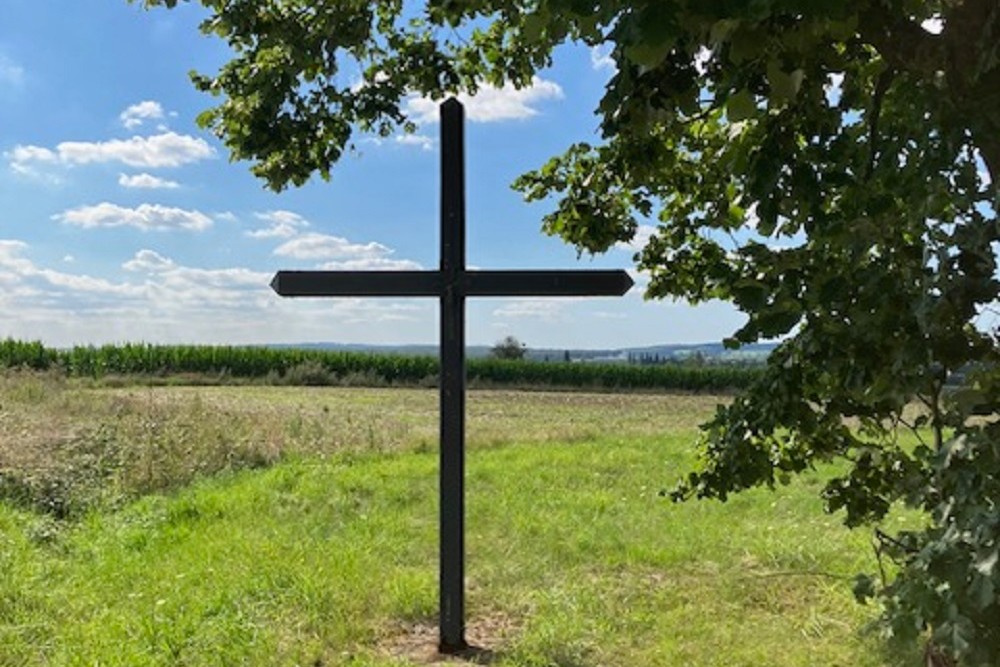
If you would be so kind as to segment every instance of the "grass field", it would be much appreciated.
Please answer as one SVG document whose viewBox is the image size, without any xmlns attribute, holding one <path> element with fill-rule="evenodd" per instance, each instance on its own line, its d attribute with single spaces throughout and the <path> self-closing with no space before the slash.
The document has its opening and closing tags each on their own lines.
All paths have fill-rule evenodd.
<svg viewBox="0 0 1000 667">
<path fill-rule="evenodd" d="M 433 390 L 242 387 L 90 389 L 49 376 L 7 376 L 0 386 L 0 665 L 411 665 L 431 661 L 436 619 L 436 394 Z M 613 665 L 900 667 L 919 664 L 915 654 L 897 654 L 862 629 L 874 611 L 857 605 L 850 594 L 850 576 L 876 567 L 866 534 L 848 532 L 821 510 L 816 494 L 823 475 L 813 474 L 778 492 L 749 492 L 726 503 L 672 504 L 658 494 L 693 463 L 696 428 L 722 399 L 703 396 L 609 395 L 478 391 L 470 394 L 468 426 L 468 603 L 470 640 L 491 650 L 480 657 L 494 665 L 577 667 Z"/>
</svg>

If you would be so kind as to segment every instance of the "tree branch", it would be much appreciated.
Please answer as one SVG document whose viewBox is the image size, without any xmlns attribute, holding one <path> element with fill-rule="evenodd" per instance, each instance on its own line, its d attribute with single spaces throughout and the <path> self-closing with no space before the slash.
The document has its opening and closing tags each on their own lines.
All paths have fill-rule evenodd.
<svg viewBox="0 0 1000 667">
<path fill-rule="evenodd" d="M 963 0 L 950 4 L 944 19 L 944 30 L 938 35 L 927 32 L 915 21 L 890 12 L 877 2 L 861 13 L 859 31 L 863 39 L 874 47 L 891 68 L 913 74 L 927 81 L 939 82 L 943 74 L 944 93 L 953 107 L 969 120 L 975 143 L 980 150 L 990 175 L 992 192 L 997 194 L 1000 177 L 1000 125 L 994 120 L 996 104 L 1000 102 L 1000 67 L 995 66 L 982 72 L 981 52 L 990 42 L 989 27 L 997 22 L 996 12 L 1000 11 L 1000 4 L 995 0 Z"/>
<path fill-rule="evenodd" d="M 863 39 L 876 48 L 880 55 L 895 69 L 913 73 L 929 79 L 934 77 L 942 68 L 947 59 L 946 43 L 941 36 L 929 33 L 915 22 L 888 11 L 877 2 L 860 15 L 859 31 Z"/>
</svg>

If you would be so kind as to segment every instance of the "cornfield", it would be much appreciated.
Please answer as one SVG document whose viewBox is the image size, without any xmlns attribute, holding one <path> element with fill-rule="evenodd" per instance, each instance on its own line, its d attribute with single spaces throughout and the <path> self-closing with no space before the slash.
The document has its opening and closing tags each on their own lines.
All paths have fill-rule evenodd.
<svg viewBox="0 0 1000 667">
<path fill-rule="evenodd" d="M 342 384 L 349 381 L 361 384 L 406 385 L 435 384 L 438 372 L 438 361 L 435 357 L 398 355 L 311 349 L 234 346 L 158 345 L 138 343 L 51 349 L 36 341 L 29 342 L 7 339 L 0 342 L 0 367 L 60 371 L 70 376 L 100 378 L 108 376 L 161 376 L 192 375 L 236 378 L 286 384 Z M 470 359 L 467 364 L 468 379 L 473 385 L 500 386 L 636 390 L 722 391 L 746 388 L 760 375 L 760 369 L 750 367 L 714 365 L 697 366 L 543 362 L 490 359 Z"/>
</svg>

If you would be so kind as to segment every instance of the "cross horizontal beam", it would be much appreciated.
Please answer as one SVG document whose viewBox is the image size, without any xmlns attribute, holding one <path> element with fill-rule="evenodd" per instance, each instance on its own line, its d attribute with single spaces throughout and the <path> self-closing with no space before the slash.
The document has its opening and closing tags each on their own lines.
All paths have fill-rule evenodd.
<svg viewBox="0 0 1000 667">
<path fill-rule="evenodd" d="M 590 296 L 622 296 L 634 285 L 631 277 L 624 270 L 487 270 L 461 272 L 454 287 L 462 296 L 481 297 Z M 441 297 L 446 287 L 442 273 L 438 271 L 278 271 L 271 283 L 272 290 L 283 297 L 405 297 L 410 296 Z"/>
</svg>

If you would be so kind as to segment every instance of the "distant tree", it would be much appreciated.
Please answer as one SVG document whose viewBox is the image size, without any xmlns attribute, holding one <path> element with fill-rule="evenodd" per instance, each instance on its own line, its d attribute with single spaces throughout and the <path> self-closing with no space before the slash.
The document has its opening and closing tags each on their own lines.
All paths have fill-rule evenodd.
<svg viewBox="0 0 1000 667">
<path fill-rule="evenodd" d="M 678 488 L 675 498 L 725 498 L 746 488 L 770 486 L 831 459 L 841 461 L 822 492 L 828 510 L 841 510 L 848 526 L 872 525 L 881 551 L 899 564 L 878 577 L 858 579 L 857 595 L 882 600 L 888 634 L 913 640 L 927 631 L 944 653 L 970 667 L 1000 665 L 1000 445 L 1000 420 L 973 418 L 976 412 L 1000 413 L 1000 355 L 994 333 L 981 318 L 1000 298 L 996 253 L 1000 240 L 1000 4 L 997 0 L 626 0 L 199 0 L 209 11 L 201 29 L 228 41 L 236 53 L 216 74 L 194 75 L 195 86 L 221 99 L 198 119 L 221 137 L 235 159 L 254 160 L 252 171 L 277 190 L 307 181 L 315 172 L 326 178 L 360 130 L 382 134 L 415 129 L 404 102 L 412 94 L 433 98 L 507 84 L 525 88 L 573 43 L 604 49 L 613 68 L 598 107 L 601 140 L 576 144 L 515 184 L 528 198 L 552 204 L 542 228 L 587 252 L 601 252 L 633 239 L 641 222 L 657 225 L 636 259 L 650 277 L 647 297 L 730 301 L 747 316 L 728 342 L 732 346 L 781 338 L 757 384 L 725 407 L 704 427 L 702 466 Z M 907 532 L 881 523 L 896 502 L 923 513 L 926 522 Z M 951 372 L 974 367 L 957 388 L 944 389 Z M 145 5 L 176 5 L 178 0 L 143 0 Z M 917 447 L 897 436 L 908 428 Z"/>
<path fill-rule="evenodd" d="M 512 360 L 520 360 L 525 358 L 527 351 L 526 344 L 522 343 L 516 337 L 508 335 L 502 340 L 498 342 L 491 348 L 490 355 L 494 358 Z"/>
</svg>

